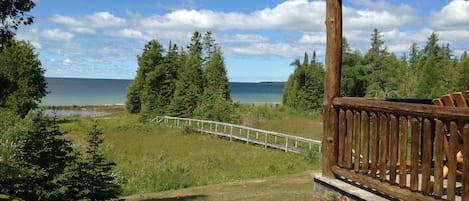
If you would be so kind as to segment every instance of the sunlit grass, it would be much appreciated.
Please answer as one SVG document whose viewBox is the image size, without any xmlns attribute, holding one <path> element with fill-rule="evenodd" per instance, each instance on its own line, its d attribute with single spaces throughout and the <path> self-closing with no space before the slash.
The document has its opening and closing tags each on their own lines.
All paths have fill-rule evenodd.
<svg viewBox="0 0 469 201">
<path fill-rule="evenodd" d="M 86 134 L 96 119 L 104 134 L 105 140 L 104 152 L 107 157 L 117 163 L 115 170 L 116 174 L 122 181 L 126 181 L 124 185 L 124 194 L 127 195 L 139 193 L 154 192 L 209 184 L 213 184 L 255 178 L 296 173 L 318 168 L 318 160 L 312 162 L 301 155 L 270 149 L 240 142 L 231 142 L 226 139 L 205 134 L 195 133 L 184 133 L 182 129 L 173 129 L 151 123 L 142 123 L 138 121 L 138 116 L 128 114 L 122 110 L 118 110 L 108 115 L 97 117 L 72 117 L 62 120 L 61 129 L 69 134 L 65 136 L 74 142 L 75 146 L 82 150 L 86 147 Z M 289 115 L 280 120 L 276 117 L 258 119 L 257 127 L 290 134 L 296 133 L 303 136 L 308 133 L 317 132 L 314 127 L 314 118 Z M 301 121 L 310 124 L 301 126 Z"/>
</svg>

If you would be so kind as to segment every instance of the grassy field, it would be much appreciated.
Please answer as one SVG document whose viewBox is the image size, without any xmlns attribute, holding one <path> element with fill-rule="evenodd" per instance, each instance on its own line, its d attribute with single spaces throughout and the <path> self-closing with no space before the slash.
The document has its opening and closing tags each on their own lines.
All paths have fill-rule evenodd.
<svg viewBox="0 0 469 201">
<path fill-rule="evenodd" d="M 147 193 L 158 192 L 189 187 L 210 185 L 231 182 L 237 182 L 248 179 L 270 177 L 276 175 L 285 175 L 301 173 L 319 168 L 319 161 L 303 156 L 239 142 L 230 142 L 225 139 L 209 135 L 196 133 L 185 133 L 179 129 L 172 129 L 151 123 L 142 123 L 138 121 L 138 116 L 128 114 L 121 108 L 111 108 L 108 115 L 96 117 L 68 117 L 61 120 L 61 130 L 67 132 L 66 137 L 74 142 L 74 146 L 83 150 L 86 146 L 86 134 L 96 119 L 105 136 L 105 143 L 104 150 L 107 157 L 117 163 L 115 170 L 116 175 L 124 185 L 124 195 L 143 195 Z M 258 106 L 247 110 L 253 113 L 241 113 L 238 123 L 254 127 L 319 139 L 322 134 L 321 119 L 312 115 L 296 115 L 278 108 L 270 106 Z M 262 110 L 260 113 L 255 110 Z"/>
</svg>

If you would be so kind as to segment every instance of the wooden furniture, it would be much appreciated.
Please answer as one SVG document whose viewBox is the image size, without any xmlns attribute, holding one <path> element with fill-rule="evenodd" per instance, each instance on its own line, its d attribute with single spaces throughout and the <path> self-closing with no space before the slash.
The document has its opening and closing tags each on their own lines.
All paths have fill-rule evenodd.
<svg viewBox="0 0 469 201">
<path fill-rule="evenodd" d="M 447 94 L 443 96 L 432 101 L 434 105 L 452 107 L 468 108 L 469 96 L 469 90 L 465 90 L 466 98 L 464 96 L 462 92 L 456 92 L 452 94 Z M 463 146 L 463 142 L 461 133 L 459 128 L 457 133 L 454 137 L 456 138 L 454 142 L 457 142 L 456 149 L 456 158 L 457 166 L 456 172 L 458 175 L 462 175 L 462 171 L 461 167 L 464 161 L 462 152 Z M 449 140 L 452 136 L 450 136 L 448 132 L 445 132 L 443 136 L 443 140 L 445 152 L 448 155 L 455 155 L 450 153 Z M 443 169 L 443 177 L 446 178 L 448 174 L 448 167 L 445 165 Z M 459 124 L 458 126 L 460 129 L 463 125 Z"/>
</svg>

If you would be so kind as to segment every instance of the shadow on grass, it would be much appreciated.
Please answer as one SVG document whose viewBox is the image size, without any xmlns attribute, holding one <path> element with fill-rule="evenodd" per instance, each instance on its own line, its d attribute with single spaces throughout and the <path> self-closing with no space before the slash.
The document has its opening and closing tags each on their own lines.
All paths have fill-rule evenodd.
<svg viewBox="0 0 469 201">
<path fill-rule="evenodd" d="M 154 198 L 144 199 L 140 201 L 190 201 L 201 200 L 205 200 L 209 197 L 206 195 L 188 195 L 186 196 L 177 196 L 173 197 L 159 198 Z"/>
</svg>

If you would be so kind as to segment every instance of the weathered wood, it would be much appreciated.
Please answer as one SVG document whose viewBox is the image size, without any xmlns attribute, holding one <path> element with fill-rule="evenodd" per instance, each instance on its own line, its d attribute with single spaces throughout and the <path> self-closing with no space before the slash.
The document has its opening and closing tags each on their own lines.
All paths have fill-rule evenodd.
<svg viewBox="0 0 469 201">
<path fill-rule="evenodd" d="M 431 131 L 432 126 L 430 120 L 426 119 L 424 119 L 423 123 L 423 127 L 422 148 L 423 146 L 422 155 L 422 177 L 421 182 L 422 188 L 421 190 L 424 195 L 430 195 L 432 190 L 432 186 L 430 184 L 430 180 L 432 156 L 432 129 Z"/>
<path fill-rule="evenodd" d="M 358 173 L 360 169 L 360 162 L 361 144 L 361 113 L 359 112 L 355 112 L 354 123 L 354 129 L 355 129 L 354 133 L 355 137 L 354 142 L 354 149 L 355 151 L 354 156 L 354 171 Z"/>
<path fill-rule="evenodd" d="M 399 169 L 400 173 L 399 180 L 399 186 L 402 187 L 406 187 L 407 169 L 407 147 L 408 141 L 407 143 L 408 131 L 408 121 L 407 117 L 403 116 L 401 118 L 401 125 L 400 136 L 399 149 L 400 155 L 399 153 L 400 159 L 400 164 Z"/>
<path fill-rule="evenodd" d="M 442 121 L 440 120 L 435 120 L 435 152 L 434 174 L 434 181 L 433 192 L 435 197 L 437 198 L 441 198 L 443 194 L 443 176 L 444 154 L 443 139 L 444 131 L 444 125 Z"/>
<path fill-rule="evenodd" d="M 349 168 L 353 167 L 352 166 L 352 145 L 353 135 L 354 129 L 353 131 L 354 122 L 353 113 L 351 110 L 347 110 L 346 113 L 346 119 L 347 125 L 345 141 L 344 148 L 344 167 Z"/>
<path fill-rule="evenodd" d="M 376 177 L 376 173 L 378 168 L 378 163 L 379 151 L 378 153 L 379 147 L 379 143 L 380 143 L 379 139 L 380 120 L 379 113 L 373 113 L 373 122 L 372 141 L 372 150 L 371 165 L 371 169 L 370 174 L 372 177 Z"/>
<path fill-rule="evenodd" d="M 450 96 L 452 95 L 447 94 L 445 95 L 443 95 L 441 99 L 443 102 L 445 107 L 446 106 L 451 107 L 455 107 L 455 103 L 452 97 Z"/>
<path fill-rule="evenodd" d="M 417 191 L 419 182 L 418 181 L 418 174 L 419 158 L 420 138 L 420 123 L 418 119 L 412 117 L 411 122 L 411 135 L 412 139 L 411 144 L 411 166 L 410 185 L 410 189 L 413 191 Z"/>
<path fill-rule="evenodd" d="M 401 188 L 397 186 L 386 183 L 361 174 L 357 174 L 352 171 L 338 167 L 339 166 L 333 166 L 332 169 L 333 172 L 338 175 L 349 179 L 355 182 L 365 186 L 371 187 L 376 190 L 380 192 L 384 192 L 389 195 L 397 199 L 403 200 L 426 201 L 435 201 L 437 200 L 429 196 L 425 196 L 420 193 L 413 192 L 406 188 Z"/>
<path fill-rule="evenodd" d="M 344 110 L 340 110 L 339 117 L 339 131 L 338 148 L 338 165 L 341 167 L 343 167 L 344 163 L 343 164 L 344 158 L 344 148 L 347 129 L 346 126 L 346 117 L 345 112 Z"/>
<path fill-rule="evenodd" d="M 394 102 L 352 97 L 339 97 L 333 99 L 333 105 L 339 108 L 347 108 L 371 112 L 378 112 L 391 113 L 396 115 L 405 116 L 414 116 L 430 118 L 446 119 L 450 119 L 462 121 L 469 121 L 469 110 L 464 108 L 454 107 L 443 107 L 435 105 L 430 105 L 407 103 Z"/>
<path fill-rule="evenodd" d="M 457 164 L 456 160 L 457 148 L 456 144 L 458 143 L 456 138 L 458 127 L 457 129 L 457 124 L 453 121 L 451 121 L 449 131 L 450 131 L 449 144 L 449 153 L 447 156 L 447 161 L 449 171 L 447 181 L 448 179 L 447 190 L 447 199 L 450 200 L 455 200 L 456 182 L 456 172 Z"/>
<path fill-rule="evenodd" d="M 323 139 L 323 145 L 322 170 L 323 176 L 333 178 L 334 176 L 331 169 L 333 165 L 337 164 L 338 150 L 338 142 L 337 142 L 339 133 L 338 126 L 338 111 L 333 107 L 332 102 L 334 98 L 339 97 L 340 93 L 341 64 L 342 62 L 342 0 L 330 0 L 326 2 L 326 30 L 327 34 L 326 55 L 326 64 L 325 81 L 324 100 L 323 104 L 324 108 Z"/>
<path fill-rule="evenodd" d="M 381 126 L 382 132 L 380 132 L 381 136 L 380 137 L 380 150 L 379 148 L 380 156 L 380 164 L 379 162 L 380 170 L 380 178 L 381 182 L 386 180 L 387 165 L 389 154 L 389 119 L 386 115 L 382 115 L 381 121 L 382 125 Z"/>
<path fill-rule="evenodd" d="M 462 92 L 457 92 L 453 93 L 454 100 L 456 104 L 457 107 L 468 108 L 468 106 Z"/>
<path fill-rule="evenodd" d="M 396 175 L 398 156 L 398 147 L 399 143 L 398 139 L 399 131 L 399 124 L 398 119 L 395 115 L 391 115 L 391 121 L 390 126 L 391 130 L 390 145 L 390 169 L 389 167 L 390 175 L 390 179 L 389 179 L 391 184 L 395 184 L 396 182 Z"/>
<path fill-rule="evenodd" d="M 363 173 L 367 173 L 369 169 L 369 149 L 370 139 L 370 114 L 367 112 L 365 112 L 363 116 L 364 127 L 363 138 L 363 162 L 362 169 Z"/>
<path fill-rule="evenodd" d="M 469 201 L 469 145 L 469 124 L 466 124 L 463 129 L 463 142 L 464 146 L 462 151 L 463 157 L 463 171 L 462 180 L 463 184 L 462 189 L 462 200 L 465 201 Z"/>
</svg>

